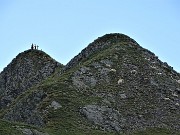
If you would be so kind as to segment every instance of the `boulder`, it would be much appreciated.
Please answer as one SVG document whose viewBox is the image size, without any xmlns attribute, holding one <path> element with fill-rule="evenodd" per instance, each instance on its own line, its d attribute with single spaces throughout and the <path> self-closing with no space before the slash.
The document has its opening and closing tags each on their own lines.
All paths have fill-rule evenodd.
<svg viewBox="0 0 180 135">
<path fill-rule="evenodd" d="M 121 116 L 118 111 L 115 110 L 111 108 L 104 106 L 92 105 L 88 105 L 84 107 L 80 110 L 81 114 L 83 114 L 88 120 L 97 125 L 98 125 L 106 130 L 110 131 L 113 130 L 117 131 L 117 132 L 121 131 L 121 123 L 120 125 L 119 120 Z"/>
</svg>

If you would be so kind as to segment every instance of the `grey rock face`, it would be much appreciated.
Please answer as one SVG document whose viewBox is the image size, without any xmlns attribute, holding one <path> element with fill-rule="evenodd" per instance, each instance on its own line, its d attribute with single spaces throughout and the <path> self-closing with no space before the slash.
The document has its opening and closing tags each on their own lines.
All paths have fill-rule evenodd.
<svg viewBox="0 0 180 135">
<path fill-rule="evenodd" d="M 80 89 L 83 89 L 95 87 L 98 84 L 105 83 L 109 83 L 110 81 L 110 79 L 108 74 L 111 72 L 113 72 L 111 68 L 111 67 L 113 64 L 114 63 L 109 60 L 105 60 L 107 59 L 103 60 L 101 61 L 103 62 L 98 63 L 96 62 L 91 64 L 91 67 L 87 67 L 83 66 L 78 70 L 74 73 L 72 79 L 73 85 Z"/>
<path fill-rule="evenodd" d="M 37 50 L 28 50 L 22 53 L 21 53 L 14 59 L 12 61 L 0 74 L 0 109 L 4 108 L 10 104 L 17 96 L 26 91 L 31 87 L 37 84 L 52 74 L 58 66 L 59 64 L 48 55 L 41 51 Z"/>
<path fill-rule="evenodd" d="M 121 94 L 119 94 L 120 98 L 122 99 L 126 99 L 127 97 L 125 93 Z"/>
<path fill-rule="evenodd" d="M 11 121 L 18 122 L 23 122 L 28 124 L 35 125 L 40 127 L 45 125 L 45 121 L 44 121 L 42 116 L 38 110 L 37 109 L 39 103 L 47 96 L 42 90 L 39 90 L 34 92 L 27 97 L 23 99 L 19 102 L 17 102 L 15 106 L 8 112 L 5 114 L 4 119 Z"/>
<path fill-rule="evenodd" d="M 25 129 L 20 129 L 24 135 L 50 135 L 48 133 L 44 133 L 37 131 L 39 130 L 34 129 L 30 129 L 24 128 Z"/>
<path fill-rule="evenodd" d="M 31 129 L 22 129 L 22 133 L 25 135 L 33 135 L 33 131 L 32 133 Z"/>
<path fill-rule="evenodd" d="M 121 120 L 121 116 L 118 111 L 114 110 L 114 109 L 103 106 L 92 105 L 88 105 L 84 107 L 80 110 L 83 115 L 90 121 L 97 125 L 98 125 L 106 130 L 110 131 L 113 130 L 117 131 L 117 132 L 121 131 L 121 126 L 120 122 Z"/>
<path fill-rule="evenodd" d="M 51 107 L 55 110 L 62 107 L 58 102 L 54 101 L 52 101 L 51 105 L 48 106 Z"/>
<path fill-rule="evenodd" d="M 33 134 L 36 135 L 50 135 L 47 133 L 39 132 L 38 130 L 33 130 Z"/>
<path fill-rule="evenodd" d="M 81 69 L 75 72 L 73 77 L 72 78 L 73 83 L 77 88 L 81 89 L 85 89 L 90 86 L 90 87 L 94 87 L 96 85 L 97 81 L 95 77 L 94 77 L 92 72 L 91 74 L 90 68 L 82 67 L 83 68 L 79 68 Z"/>
</svg>

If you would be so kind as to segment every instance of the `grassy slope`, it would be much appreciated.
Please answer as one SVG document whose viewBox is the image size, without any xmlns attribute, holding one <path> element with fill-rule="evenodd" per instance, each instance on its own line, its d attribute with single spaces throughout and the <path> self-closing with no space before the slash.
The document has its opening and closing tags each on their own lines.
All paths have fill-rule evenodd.
<svg viewBox="0 0 180 135">
<path fill-rule="evenodd" d="M 0 120 L 0 134 L 3 135 L 22 135 L 21 131 L 17 130 L 13 125 L 12 123 L 11 125 L 11 123 Z"/>
<path fill-rule="evenodd" d="M 50 129 L 46 128 L 48 129 L 43 130 L 46 131 L 51 135 L 86 135 L 84 134 L 89 135 L 116 135 L 116 133 L 109 133 L 97 130 L 92 130 L 88 131 L 88 132 L 84 130 L 85 131 L 79 130 L 63 130 L 59 131 L 61 130 Z M 24 135 L 21 133 L 23 132 L 18 129 L 17 128 L 17 127 L 22 128 L 26 127 L 21 124 L 14 123 L 10 123 L 2 120 L 0 120 L 0 135 Z M 131 134 L 132 135 L 180 135 L 180 133 L 165 129 L 155 128 L 153 129 L 149 129 L 142 131 L 137 131 Z M 122 135 L 124 135 L 123 133 Z"/>
</svg>

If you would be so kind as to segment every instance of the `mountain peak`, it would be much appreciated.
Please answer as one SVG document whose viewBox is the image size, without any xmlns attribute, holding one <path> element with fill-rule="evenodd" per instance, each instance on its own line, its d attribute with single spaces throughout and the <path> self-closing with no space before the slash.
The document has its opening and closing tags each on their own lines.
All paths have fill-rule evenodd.
<svg viewBox="0 0 180 135">
<path fill-rule="evenodd" d="M 3 108 L 5 107 L 13 101 L 17 96 L 23 92 L 29 90 L 27 89 L 33 86 L 33 85 L 37 84 L 52 74 L 55 70 L 60 64 L 49 56 L 49 55 L 42 51 L 38 50 L 27 50 L 23 52 L 18 54 L 12 61 L 0 74 L 0 92 L 1 96 L 0 101 L 0 107 Z"/>
<path fill-rule="evenodd" d="M 103 35 L 105 36 L 100 37 L 93 42 L 93 43 L 96 42 L 109 42 L 113 43 L 114 42 L 128 42 L 126 41 L 131 42 L 137 44 L 137 42 L 135 40 L 124 34 L 118 33 L 112 33 L 108 34 Z"/>
<path fill-rule="evenodd" d="M 110 33 L 98 38 L 91 43 L 76 56 L 72 59 L 71 60 L 65 67 L 64 70 L 65 68 L 65 70 L 70 68 L 74 66 L 80 62 L 81 61 L 93 54 L 98 52 L 99 51 L 118 43 L 127 43 L 135 45 L 138 45 L 138 43 L 134 40 L 128 36 L 124 34 L 116 33 Z"/>
</svg>

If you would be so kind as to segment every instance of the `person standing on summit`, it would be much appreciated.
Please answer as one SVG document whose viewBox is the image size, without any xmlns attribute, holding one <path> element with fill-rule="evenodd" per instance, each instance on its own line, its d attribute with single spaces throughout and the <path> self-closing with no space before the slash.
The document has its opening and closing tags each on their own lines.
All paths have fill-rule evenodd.
<svg viewBox="0 0 180 135">
<path fill-rule="evenodd" d="M 31 48 L 33 51 L 34 47 L 34 46 L 32 42 Z"/>
<path fill-rule="evenodd" d="M 32 50 L 36 49 L 35 50 L 37 49 L 38 51 L 39 46 L 35 44 L 32 43 L 31 47 L 31 51 Z"/>
</svg>

